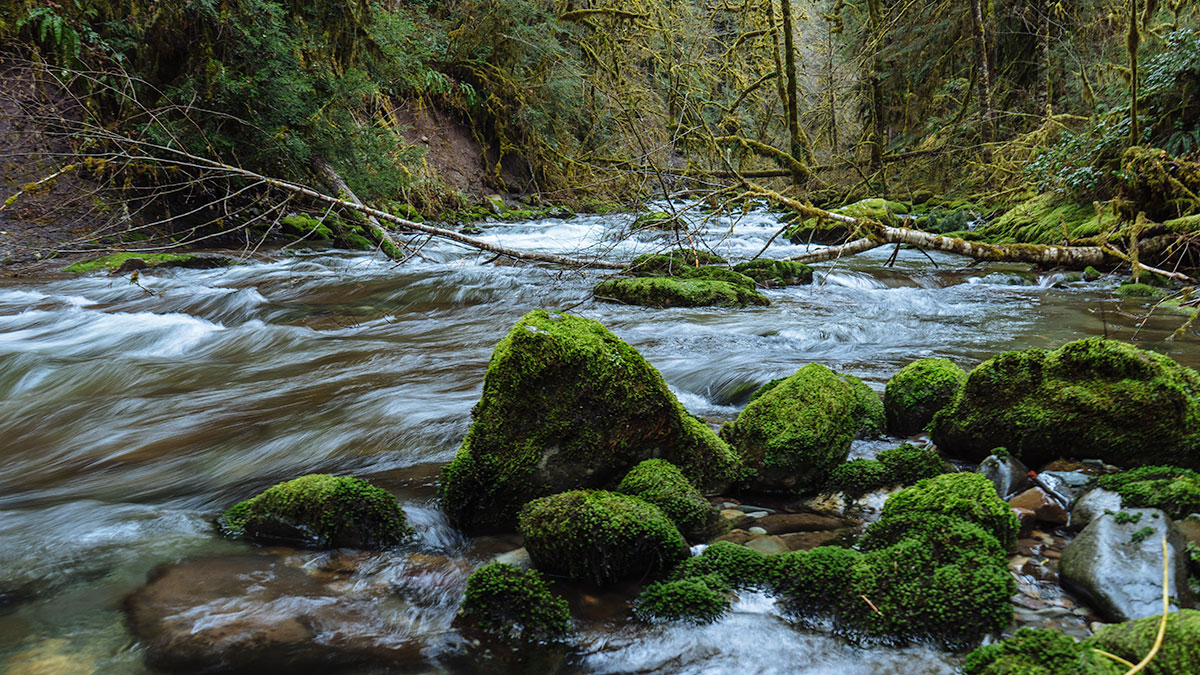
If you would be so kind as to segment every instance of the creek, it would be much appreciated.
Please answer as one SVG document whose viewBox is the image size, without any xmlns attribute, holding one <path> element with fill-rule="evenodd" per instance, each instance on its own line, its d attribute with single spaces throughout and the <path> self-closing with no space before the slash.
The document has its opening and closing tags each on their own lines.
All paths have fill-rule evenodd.
<svg viewBox="0 0 1200 675">
<path fill-rule="evenodd" d="M 161 562 L 263 553 L 249 544 L 222 540 L 211 522 L 222 510 L 274 483 L 313 472 L 354 473 L 394 492 L 421 537 L 414 548 L 372 556 L 355 572 L 365 594 L 382 587 L 420 600 L 392 602 L 372 639 L 409 647 L 402 672 L 453 672 L 451 622 L 469 569 L 511 546 L 502 538 L 468 538 L 450 527 L 434 502 L 438 468 L 452 457 L 468 426 L 492 347 L 521 315 L 534 308 L 564 309 L 598 320 L 647 356 L 689 410 L 714 422 L 732 419 L 756 386 L 814 361 L 861 377 L 879 390 L 898 368 L 917 358 L 941 355 L 969 368 L 1003 349 L 1047 347 L 1094 334 L 1130 339 L 1146 302 L 1113 300 L 1115 281 L 1061 283 L 1063 276 L 1013 265 L 974 265 L 953 256 L 902 251 L 894 267 L 885 267 L 891 247 L 819 267 L 814 285 L 765 291 L 772 306 L 737 310 L 714 308 L 656 310 L 595 302 L 589 292 L 602 273 L 489 263 L 475 252 L 432 241 L 421 251 L 425 259 L 399 266 L 370 253 L 306 249 L 269 251 L 242 265 L 219 270 L 143 270 L 139 286 L 120 276 L 48 277 L 0 284 L 0 671 L 147 673 L 121 604 Z M 765 596 L 744 593 L 728 616 L 711 626 L 641 626 L 628 619 L 625 594 L 572 594 L 580 635 L 566 672 L 773 673 L 952 673 L 961 657 L 920 646 L 866 648 L 787 622 Z M 662 247 L 665 235 L 646 231 L 627 237 L 631 216 L 618 215 L 494 225 L 482 236 L 510 246 L 583 256 L 627 257 Z M 781 225 L 775 215 L 757 211 L 738 218 L 713 218 L 703 233 L 715 251 L 732 259 L 752 257 Z M 1163 314 L 1144 324 L 1140 344 L 1200 367 L 1197 335 L 1166 343 L 1183 318 Z M 272 551 L 311 567 L 323 565 L 319 555 Z M 782 257 L 805 249 L 780 240 L 765 255 Z"/>
</svg>

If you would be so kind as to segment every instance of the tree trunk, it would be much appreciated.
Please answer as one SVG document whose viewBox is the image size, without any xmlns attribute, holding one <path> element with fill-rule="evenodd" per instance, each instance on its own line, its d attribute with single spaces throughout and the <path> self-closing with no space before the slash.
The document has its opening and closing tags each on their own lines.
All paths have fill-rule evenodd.
<svg viewBox="0 0 1200 675">
<path fill-rule="evenodd" d="M 807 171 L 802 171 L 797 164 L 805 155 L 806 149 L 799 123 L 798 98 L 798 86 L 795 57 L 793 18 L 791 0 L 781 0 L 781 22 L 783 35 L 786 82 L 786 103 L 791 157 L 798 161 L 792 165 L 792 174 L 793 184 L 798 188 L 807 177 Z"/>
<path fill-rule="evenodd" d="M 883 39 L 882 30 L 882 17 L 881 0 L 868 0 L 869 24 L 868 24 L 871 37 L 871 71 L 869 81 L 871 96 L 871 154 L 870 167 L 873 172 L 879 172 L 883 166 L 883 151 L 885 138 L 883 90 L 881 75 L 880 45 Z"/>
<path fill-rule="evenodd" d="M 1052 99 L 1053 95 L 1052 78 L 1052 64 L 1050 52 L 1050 20 L 1051 4 L 1050 0 L 1043 0 L 1039 8 L 1037 28 L 1037 48 L 1039 64 L 1039 72 L 1042 82 L 1038 94 L 1038 112 L 1042 113 L 1048 120 L 1052 115 Z"/>
<path fill-rule="evenodd" d="M 971 0 L 971 7 L 980 112 L 980 120 L 981 138 L 984 145 L 983 154 L 985 161 L 990 161 L 990 144 L 994 138 L 992 101 L 991 96 L 991 75 L 988 60 L 988 54 L 982 0 Z"/>
<path fill-rule="evenodd" d="M 1138 0 L 1129 0 L 1129 22 L 1126 43 L 1130 69 L 1130 134 L 1129 143 L 1130 147 L 1138 145 L 1141 137 L 1138 116 L 1138 103 L 1137 99 L 1139 88 L 1138 53 L 1140 38 L 1140 33 L 1138 25 Z"/>
</svg>

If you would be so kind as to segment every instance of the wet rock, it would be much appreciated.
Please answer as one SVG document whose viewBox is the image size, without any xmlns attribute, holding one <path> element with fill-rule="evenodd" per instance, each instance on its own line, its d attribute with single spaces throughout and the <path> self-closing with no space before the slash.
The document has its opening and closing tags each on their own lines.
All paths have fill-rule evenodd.
<svg viewBox="0 0 1200 675">
<path fill-rule="evenodd" d="M 740 545 L 745 543 L 755 536 L 755 535 L 744 529 L 734 529 L 713 540 L 713 543 L 722 542 L 727 542 Z"/>
<path fill-rule="evenodd" d="M 731 529 L 741 529 L 747 527 L 756 520 L 752 517 L 741 511 L 736 509 L 723 509 L 720 514 L 727 520 Z"/>
<path fill-rule="evenodd" d="M 1180 521 L 1176 521 L 1176 525 L 1186 541 L 1200 547 L 1200 514 L 1192 514 Z"/>
<path fill-rule="evenodd" d="M 1183 538 L 1165 513 L 1156 509 L 1126 509 L 1117 515 L 1105 514 L 1095 518 L 1065 549 L 1061 563 L 1061 573 L 1065 585 L 1091 600 L 1096 609 L 1109 621 L 1127 621 L 1161 613 L 1163 562 L 1161 539 L 1167 536 L 1172 563 L 1168 580 L 1169 593 L 1185 606 L 1191 606 L 1191 595 L 1186 583 L 1187 574 Z"/>
<path fill-rule="evenodd" d="M 1001 456 L 991 455 L 980 463 L 977 472 L 982 474 L 992 482 L 1001 498 L 1007 499 L 1031 487 L 1032 483 L 1028 475 L 1028 469 L 1017 459 L 1008 455 Z"/>
<path fill-rule="evenodd" d="M 498 555 L 493 560 L 494 562 L 511 565 L 520 569 L 530 569 L 534 566 L 528 552 L 523 546 L 512 551 Z"/>
<path fill-rule="evenodd" d="M 1069 509 L 1075 501 L 1077 496 L 1077 489 L 1069 482 L 1059 474 L 1054 472 L 1041 472 L 1036 475 L 1033 480 L 1036 486 L 1042 489 L 1056 500 Z"/>
<path fill-rule="evenodd" d="M 792 551 L 807 551 L 817 547 L 830 544 L 847 536 L 851 530 L 847 528 L 833 530 L 809 532 L 797 532 L 778 535 L 779 539 Z"/>
<path fill-rule="evenodd" d="M 1071 529 L 1081 530 L 1098 517 L 1107 513 L 1116 513 L 1122 510 L 1122 501 L 1120 495 L 1114 492 L 1098 488 L 1089 491 L 1079 498 L 1071 510 Z"/>
<path fill-rule="evenodd" d="M 1018 538 L 1026 538 L 1030 536 L 1037 522 L 1037 518 L 1036 513 L 1028 509 L 1015 507 L 1010 508 L 1017 517 L 1019 523 Z"/>
<path fill-rule="evenodd" d="M 760 512 L 768 515 L 777 513 L 775 510 L 765 507 L 750 505 L 739 504 L 732 507 L 731 508 L 735 509 L 747 514 L 758 513 Z"/>
<path fill-rule="evenodd" d="M 1052 525 L 1066 525 L 1069 519 L 1069 515 L 1065 508 L 1055 499 L 1040 488 L 1034 487 L 1023 492 L 1009 500 L 1009 504 L 1014 510 L 1022 509 L 1033 512 L 1038 521 Z"/>
<path fill-rule="evenodd" d="M 769 555 L 786 552 L 790 550 L 788 545 L 781 537 L 770 535 L 757 535 L 744 544 L 746 547 L 764 554 Z"/>
<path fill-rule="evenodd" d="M 755 525 L 764 529 L 766 533 L 774 535 L 799 532 L 806 532 L 832 530 L 845 527 L 848 523 L 842 520 L 814 514 L 801 513 L 793 514 L 777 514 L 764 517 L 758 520 Z"/>
<path fill-rule="evenodd" d="M 766 535 L 767 531 L 761 527 L 753 526 L 747 529 L 750 534 L 755 535 Z"/>
<path fill-rule="evenodd" d="M 422 644 L 408 639 L 380 613 L 370 600 L 350 598 L 333 592 L 301 570 L 284 565 L 272 556 L 257 555 L 196 560 L 157 568 L 146 585 L 124 601 L 130 630 L 145 646 L 145 659 L 152 668 L 181 672 L 274 672 L 304 670 L 332 671 L 359 664 L 420 660 Z"/>
</svg>

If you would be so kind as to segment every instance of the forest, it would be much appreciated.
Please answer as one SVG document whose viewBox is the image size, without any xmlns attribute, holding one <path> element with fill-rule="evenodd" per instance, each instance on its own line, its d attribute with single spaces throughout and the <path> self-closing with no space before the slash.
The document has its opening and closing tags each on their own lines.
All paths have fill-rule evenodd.
<svg viewBox="0 0 1200 675">
<path fill-rule="evenodd" d="M 1200 2 L 1173 0 L 0 0 L 0 672 L 41 674 L 238 672 L 670 674 L 1165 675 L 1200 672 Z"/>
</svg>

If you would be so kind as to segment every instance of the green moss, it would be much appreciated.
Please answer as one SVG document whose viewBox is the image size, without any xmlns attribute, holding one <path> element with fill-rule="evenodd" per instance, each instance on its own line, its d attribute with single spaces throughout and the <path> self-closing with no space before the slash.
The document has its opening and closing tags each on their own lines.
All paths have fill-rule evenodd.
<svg viewBox="0 0 1200 675">
<path fill-rule="evenodd" d="M 313 240 L 328 240 L 334 237 L 332 230 L 321 221 L 307 214 L 292 214 L 280 219 L 280 225 L 291 234 Z"/>
<path fill-rule="evenodd" d="M 440 493 L 443 506 L 454 522 L 467 529 L 496 529 L 511 526 L 520 507 L 535 498 L 571 489 L 612 487 L 641 460 L 660 456 L 678 467 L 692 483 L 706 489 L 721 489 L 738 475 L 740 463 L 735 453 L 704 424 L 683 409 L 656 370 L 631 347 L 593 320 L 538 310 L 524 316 L 494 350 L 484 381 L 482 397 L 473 410 L 473 422 L 454 460 L 443 469 Z"/>
<path fill-rule="evenodd" d="M 631 225 L 632 230 L 650 229 L 671 230 L 675 229 L 679 221 L 672 213 L 659 211 L 655 211 L 642 214 L 635 219 Z"/>
<path fill-rule="evenodd" d="M 794 243 L 808 243 L 829 244 L 843 242 L 855 234 L 854 226 L 830 219 L 807 218 L 785 232 L 785 237 Z M 864 200 L 828 210 L 832 213 L 849 216 L 858 219 L 870 219 L 883 225 L 895 227 L 901 224 L 899 215 L 908 214 L 908 208 L 903 204 L 878 198 Z"/>
<path fill-rule="evenodd" d="M 862 380 L 852 375 L 842 374 L 841 378 L 851 386 L 851 391 L 855 401 L 855 415 L 860 422 L 858 437 L 867 439 L 880 437 L 886 430 L 886 423 L 884 407 L 880 395 Z"/>
<path fill-rule="evenodd" d="M 1102 476 L 1097 479 L 1097 486 L 1117 493 L 1122 497 L 1122 507 L 1161 509 L 1173 518 L 1182 519 L 1193 513 L 1200 512 L 1200 472 L 1169 466 L 1145 466 L 1121 473 Z"/>
<path fill-rule="evenodd" d="M 813 279 L 813 271 L 811 267 L 793 261 L 765 259 L 760 258 L 734 265 L 733 270 L 751 278 L 758 284 L 770 286 L 781 286 L 810 284 Z"/>
<path fill-rule="evenodd" d="M 355 477 L 312 474 L 276 485 L 248 500 L 238 503 L 219 518 L 218 523 L 227 535 L 248 538 L 265 543 L 277 543 L 318 548 L 348 547 L 374 549 L 398 544 L 414 534 L 395 498 L 385 491 Z"/>
<path fill-rule="evenodd" d="M 340 234 L 337 238 L 338 244 L 350 250 L 374 250 L 375 244 L 365 236 L 357 232 L 347 231 Z"/>
<path fill-rule="evenodd" d="M 1083 280 L 1090 282 L 1096 281 L 1102 278 L 1103 274 L 1093 266 L 1087 266 L 1084 270 L 1082 276 Z"/>
<path fill-rule="evenodd" d="M 748 400 L 748 403 L 756 400 L 761 397 L 787 379 L 788 378 L 776 378 L 760 386 L 753 392 Z"/>
<path fill-rule="evenodd" d="M 1113 293 L 1118 296 L 1125 297 L 1156 298 L 1167 296 L 1167 292 L 1159 288 L 1143 283 L 1130 283 L 1119 286 Z"/>
<path fill-rule="evenodd" d="M 1095 207 L 1090 204 L 1083 205 L 1072 203 L 1053 192 L 1036 196 L 1013 208 L 979 230 L 986 240 L 997 243 L 1062 244 L 1072 240 L 1096 236 L 1108 227 L 1115 225 L 1116 217 L 1111 214 L 1111 208 L 1103 222 L 1097 218 Z"/>
<path fill-rule="evenodd" d="M 638 274 L 674 274 L 678 269 L 686 267 L 697 267 L 723 265 L 727 262 L 724 258 L 706 251 L 691 249 L 679 249 L 662 254 L 646 254 L 636 257 L 629 265 L 629 271 Z"/>
<path fill-rule="evenodd" d="M 640 463 L 623 478 L 616 491 L 637 497 L 660 508 L 690 541 L 703 541 L 718 534 L 725 522 L 719 513 L 687 479 L 677 467 L 664 459 L 650 459 Z"/>
<path fill-rule="evenodd" d="M 76 262 L 64 269 L 65 272 L 80 274 L 101 271 L 113 272 L 120 268 L 124 263 L 132 259 L 139 259 L 145 262 L 145 267 L 150 268 L 173 264 L 184 264 L 192 261 L 197 257 L 190 254 L 119 252 L 103 257 Z"/>
<path fill-rule="evenodd" d="M 548 572 L 605 584 L 632 577 L 643 577 L 667 570 L 688 557 L 689 550 L 685 540 L 668 517 L 657 507 L 637 498 L 612 492 L 579 490 L 533 500 L 521 511 L 519 528 L 525 539 L 525 545 L 536 567 Z"/>
<path fill-rule="evenodd" d="M 671 621 L 686 621 L 694 623 L 711 623 L 720 617 L 731 606 L 728 597 L 729 588 L 718 575 L 706 575 L 650 584 L 645 588 L 635 603 L 634 608 L 635 616 L 644 621 L 664 620 Z"/>
<path fill-rule="evenodd" d="M 809 364 L 746 406 L 736 419 L 722 428 L 721 434 L 740 454 L 746 466 L 754 472 L 749 485 L 754 489 L 800 491 L 822 487 L 831 470 L 846 459 L 851 441 L 862 427 L 861 403 L 852 386 L 831 370 L 821 364 Z"/>
<path fill-rule="evenodd" d="M 676 567 L 671 574 L 671 579 L 675 580 L 712 575 L 716 576 L 731 588 L 766 588 L 770 575 L 769 557 L 755 550 L 730 542 L 715 542 L 706 548 L 700 555 L 689 558 Z"/>
<path fill-rule="evenodd" d="M 895 374 L 885 387 L 884 402 L 888 430 L 895 435 L 909 436 L 924 430 L 937 412 L 950 402 L 968 376 L 964 370 L 949 360 L 937 358 L 927 358 L 910 363 Z"/>
<path fill-rule="evenodd" d="M 564 640 L 571 631 L 571 620 L 567 601 L 551 592 L 537 571 L 521 569 L 511 565 L 493 562 L 478 569 L 468 577 L 465 595 L 454 621 L 456 627 L 478 631 L 506 641 L 515 640 L 530 643 L 554 642 Z"/>
<path fill-rule="evenodd" d="M 604 301 L 658 308 L 714 306 L 728 307 L 763 306 L 771 304 L 767 298 L 753 289 L 723 281 L 703 279 L 682 279 L 671 277 L 637 277 L 606 280 L 598 284 L 593 291 L 596 298 Z"/>
<path fill-rule="evenodd" d="M 855 550 L 833 546 L 820 546 L 807 551 L 796 551 L 772 557 L 768 567 L 770 582 L 775 591 L 785 598 L 785 604 L 794 612 L 812 616 L 818 616 L 836 612 L 850 591 L 851 570 L 861 559 L 861 554 Z"/>
<path fill-rule="evenodd" d="M 980 461 L 996 446 L 1004 446 L 1028 465 L 1044 464 L 1060 457 L 1097 458 L 1116 465 L 1171 464 L 1200 469 L 1200 375 L 1169 358 L 1116 341 L 1093 338 L 1069 343 L 1052 352 L 1036 349 L 1001 354 L 975 368 L 953 401 L 935 416 L 932 426 L 933 440 L 944 453 Z"/>
<path fill-rule="evenodd" d="M 893 476 L 889 470 L 879 461 L 872 459 L 855 459 L 837 466 L 831 471 L 825 489 L 832 492 L 842 492 L 851 497 L 856 498 L 873 491 L 894 484 Z"/>
<path fill-rule="evenodd" d="M 945 463 L 937 452 L 933 449 L 905 444 L 896 448 L 885 450 L 878 453 L 877 458 L 887 470 L 895 483 L 910 485 L 926 478 L 932 478 L 946 472 Z"/>
<path fill-rule="evenodd" d="M 924 480 L 891 496 L 885 504 L 882 513 L 883 518 L 905 514 L 923 514 L 928 513 L 948 515 L 979 525 L 998 539 L 1006 549 L 1014 546 L 1019 526 L 1017 519 L 1008 506 L 997 494 L 991 482 L 981 474 L 973 473 L 942 474 Z"/>
<path fill-rule="evenodd" d="M 1164 640 L 1161 649 L 1143 672 L 1148 675 L 1175 675 L 1200 672 L 1200 611 L 1184 609 L 1169 614 Z M 1082 643 L 1082 650 L 1101 649 L 1137 664 L 1149 652 L 1154 644 L 1161 617 L 1155 616 L 1103 627 Z M 1123 669 L 1114 672 L 1122 673 Z"/>
<path fill-rule="evenodd" d="M 1055 630 L 1048 629 L 1020 628 L 1012 638 L 996 643 L 980 647 L 968 655 L 963 667 L 964 675 L 1080 675 L 1089 672 L 1083 661 L 1083 653 L 1075 640 Z"/>
<path fill-rule="evenodd" d="M 909 540 L 921 543 L 936 562 L 981 565 L 1006 565 L 1007 558 L 1005 550 L 993 534 L 976 524 L 952 515 L 917 511 L 890 514 L 871 524 L 859 540 L 857 546 L 863 552 L 879 551 Z"/>
</svg>

